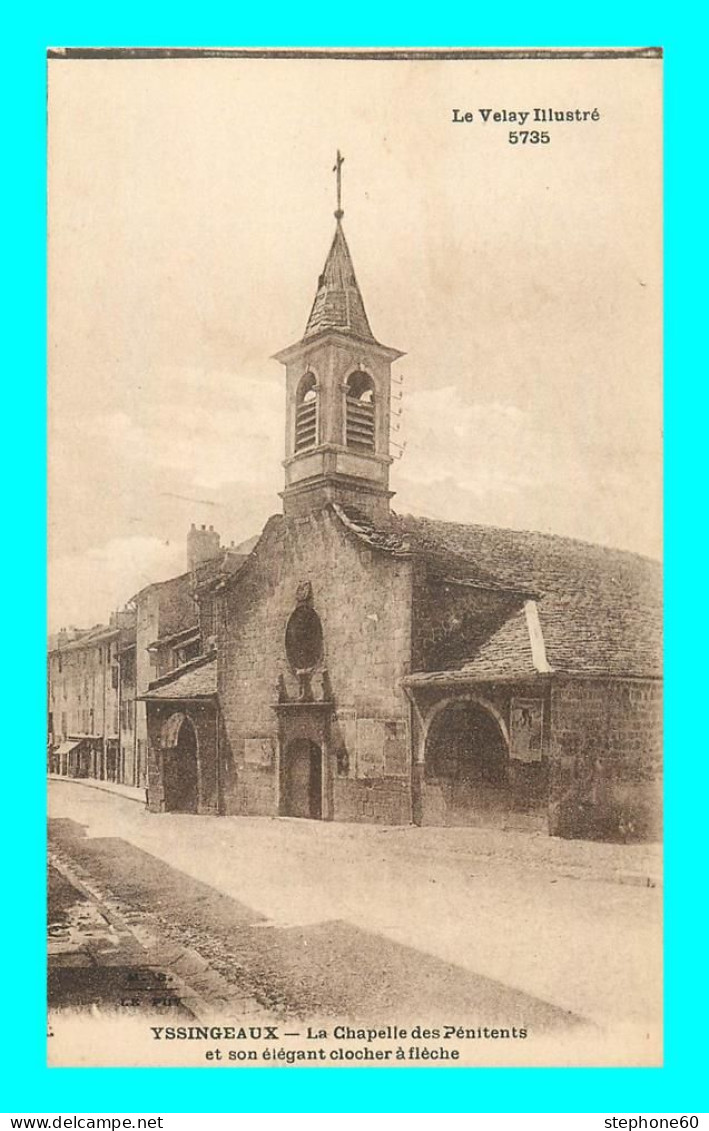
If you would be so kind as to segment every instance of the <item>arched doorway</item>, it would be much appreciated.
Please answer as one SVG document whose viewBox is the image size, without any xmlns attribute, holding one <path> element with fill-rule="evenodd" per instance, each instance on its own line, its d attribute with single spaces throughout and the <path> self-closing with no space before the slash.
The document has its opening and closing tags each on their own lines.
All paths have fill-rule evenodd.
<svg viewBox="0 0 709 1131">
<path fill-rule="evenodd" d="M 449 824 L 495 823 L 509 811 L 511 801 L 508 741 L 502 726 L 491 709 L 475 700 L 463 699 L 448 702 L 438 710 L 430 721 L 425 744 L 425 783 L 436 788 L 440 795 L 442 822 Z"/>
<path fill-rule="evenodd" d="M 169 720 L 172 724 L 171 744 L 163 748 L 165 810 L 172 812 L 198 812 L 198 779 L 197 740 L 194 726 L 189 718 L 183 715 Z"/>
<path fill-rule="evenodd" d="M 283 782 L 283 790 L 282 813 L 289 816 L 314 819 L 322 819 L 322 751 L 319 745 L 307 739 L 297 739 L 288 746 L 285 758 L 285 770 Z"/>
</svg>

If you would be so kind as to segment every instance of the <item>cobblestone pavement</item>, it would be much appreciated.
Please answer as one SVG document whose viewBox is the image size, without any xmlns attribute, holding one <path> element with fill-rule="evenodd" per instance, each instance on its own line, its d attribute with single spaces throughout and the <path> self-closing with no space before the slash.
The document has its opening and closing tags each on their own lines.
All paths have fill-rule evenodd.
<svg viewBox="0 0 709 1131">
<path fill-rule="evenodd" d="M 344 1017 L 363 1022 L 413 1019 L 476 1018 L 481 1025 L 525 1025 L 539 1032 L 573 1028 L 583 1020 L 602 1026 L 623 1023 L 658 1030 L 660 1010 L 660 905 L 657 856 L 650 850 L 624 852 L 625 846 L 575 845 L 568 850 L 543 838 L 480 830 L 391 829 L 260 818 L 220 818 L 173 814 L 152 816 L 134 801 L 71 782 L 50 783 L 50 845 L 59 867 L 114 917 L 113 929 L 128 930 L 139 949 L 134 963 L 180 980 L 172 1007 L 199 1016 L 213 1004 L 285 1018 Z"/>
<path fill-rule="evenodd" d="M 258 1003 L 238 991 L 239 981 L 223 979 L 204 957 L 188 945 L 189 933 L 161 924 L 160 917 L 143 912 L 135 906 L 120 902 L 106 880 L 95 881 L 95 869 L 86 869 L 61 848 L 61 831 L 49 851 L 48 886 L 48 998 L 51 1014 L 90 1012 L 93 1016 L 118 1014 L 123 1018 L 147 1014 L 171 1020 L 206 1021 L 227 1012 L 244 1016 L 264 1013 Z M 123 866 L 118 858 L 116 875 Z"/>
<path fill-rule="evenodd" d="M 130 1014 L 149 1009 L 161 1015 L 180 1017 L 192 1016 L 181 1001 L 175 982 L 169 972 L 156 965 L 151 954 L 143 949 L 129 930 L 109 912 L 105 904 L 93 897 L 71 871 L 71 876 L 55 861 L 48 870 L 48 997 L 54 1011 L 88 1009 L 94 1013 L 121 1010 Z"/>
</svg>

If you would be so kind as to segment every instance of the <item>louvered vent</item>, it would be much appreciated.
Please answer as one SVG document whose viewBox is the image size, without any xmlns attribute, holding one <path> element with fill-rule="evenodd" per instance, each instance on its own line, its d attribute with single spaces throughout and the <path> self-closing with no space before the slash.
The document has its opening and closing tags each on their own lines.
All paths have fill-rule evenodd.
<svg viewBox="0 0 709 1131">
<path fill-rule="evenodd" d="M 346 445 L 359 450 L 370 451 L 375 450 L 375 419 L 374 386 L 371 378 L 365 372 L 358 372 L 351 375 L 347 383 L 346 406 Z"/>
<path fill-rule="evenodd" d="M 374 405 L 370 403 L 365 403 L 347 396 L 347 446 L 368 450 L 374 450 L 375 444 L 375 432 Z"/>
<path fill-rule="evenodd" d="M 317 441 L 317 399 L 316 380 L 313 374 L 306 374 L 301 383 L 296 404 L 295 435 L 295 448 L 296 452 L 315 446 Z"/>
</svg>

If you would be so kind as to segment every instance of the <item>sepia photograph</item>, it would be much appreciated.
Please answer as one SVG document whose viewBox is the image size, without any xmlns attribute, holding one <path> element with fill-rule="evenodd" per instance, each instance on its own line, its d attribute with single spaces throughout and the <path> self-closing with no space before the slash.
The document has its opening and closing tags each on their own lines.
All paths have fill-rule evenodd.
<svg viewBox="0 0 709 1131">
<path fill-rule="evenodd" d="M 662 59 L 661 49 L 418 49 L 55 48 L 48 50 L 48 535 L 47 766 L 48 775 L 47 1062 L 52 1067 L 351 1067 L 658 1066 L 662 1064 Z"/>
</svg>

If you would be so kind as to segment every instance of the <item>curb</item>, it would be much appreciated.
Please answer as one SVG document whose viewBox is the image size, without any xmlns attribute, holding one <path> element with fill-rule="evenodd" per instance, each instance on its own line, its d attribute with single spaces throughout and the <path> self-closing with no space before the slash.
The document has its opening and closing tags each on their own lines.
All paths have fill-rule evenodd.
<svg viewBox="0 0 709 1131">
<path fill-rule="evenodd" d="M 249 997 L 235 998 L 233 986 L 209 966 L 208 962 L 195 950 L 170 941 L 162 942 L 149 928 L 130 923 L 121 912 L 119 902 L 111 892 L 100 890 L 85 870 L 73 861 L 69 863 L 63 854 L 49 848 L 47 854 L 49 863 L 99 908 L 105 917 L 121 934 L 130 936 L 146 955 L 146 965 L 156 967 L 169 976 L 172 989 L 183 1005 L 197 1021 L 208 1022 L 228 1011 L 250 1015 L 266 1013 L 257 1000 Z"/>
<path fill-rule="evenodd" d="M 53 782 L 69 783 L 99 790 L 143 805 L 147 807 L 145 791 L 136 787 L 127 787 L 117 783 L 104 782 L 94 779 L 72 778 L 54 774 L 47 774 L 48 781 Z M 135 792 L 124 792 L 133 788 Z"/>
</svg>

